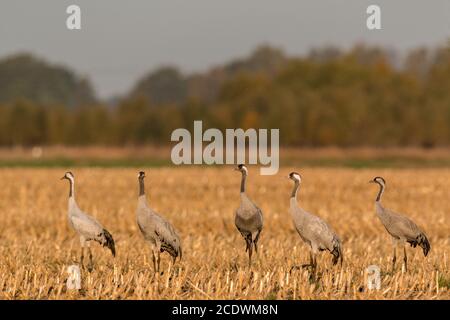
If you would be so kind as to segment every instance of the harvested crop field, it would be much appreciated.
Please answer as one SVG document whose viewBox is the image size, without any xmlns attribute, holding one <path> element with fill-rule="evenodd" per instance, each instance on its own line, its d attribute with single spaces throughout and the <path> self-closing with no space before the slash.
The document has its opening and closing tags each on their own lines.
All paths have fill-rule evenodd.
<svg viewBox="0 0 450 320">
<path fill-rule="evenodd" d="M 244 241 L 234 225 L 234 212 L 239 204 L 240 174 L 229 167 L 216 168 L 192 167 L 188 168 L 145 168 L 148 203 L 176 227 L 182 239 L 183 259 L 172 267 L 170 256 L 162 254 L 161 274 L 154 274 L 150 251 L 137 227 L 135 213 L 137 201 L 137 169 L 78 168 L 73 170 L 76 180 L 75 195 L 80 208 L 98 219 L 112 234 L 116 242 L 117 257 L 113 258 L 108 250 L 95 243 L 91 244 L 95 263 L 93 272 L 82 270 L 82 287 L 79 291 L 66 289 L 67 267 L 79 262 L 80 244 L 77 236 L 67 223 L 68 182 L 59 180 L 64 175 L 65 169 L 0 168 L 0 298 L 5 299 L 450 299 L 449 255 L 450 251 L 450 169 L 386 169 L 282 168 L 276 176 L 260 176 L 258 168 L 250 167 L 247 188 L 248 195 L 263 210 L 264 228 L 261 235 L 259 252 L 250 270 L 247 264 Z M 331 266 L 331 257 L 327 252 L 320 253 L 317 277 L 312 279 L 309 269 L 294 268 L 309 261 L 309 251 L 295 230 L 288 210 L 292 181 L 284 178 L 292 170 L 301 171 L 303 178 L 298 200 L 301 206 L 325 219 L 341 237 L 344 247 L 344 267 Z M 388 186 L 383 199 L 384 206 L 408 216 L 425 230 L 431 243 L 431 251 L 425 259 L 420 248 L 408 248 L 409 272 L 401 272 L 402 250 L 398 250 L 397 270 L 391 273 L 392 246 L 391 239 L 375 214 L 374 203 L 378 187 L 367 182 L 375 176 L 384 176 Z M 381 269 L 381 290 L 367 290 L 366 267 L 377 264 Z"/>
</svg>

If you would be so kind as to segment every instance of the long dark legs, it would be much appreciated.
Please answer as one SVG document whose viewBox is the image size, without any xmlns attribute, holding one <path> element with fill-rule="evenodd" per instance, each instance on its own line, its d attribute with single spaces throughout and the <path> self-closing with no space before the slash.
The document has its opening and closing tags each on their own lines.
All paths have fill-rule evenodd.
<svg viewBox="0 0 450 320">
<path fill-rule="evenodd" d="M 94 264 L 93 261 L 93 257 L 90 246 L 88 246 L 89 262 L 87 267 L 89 272 L 91 272 L 93 269 Z"/>
<path fill-rule="evenodd" d="M 252 257 L 253 248 L 252 243 L 250 243 L 248 252 L 249 256 L 249 267 L 251 267 Z"/>
<path fill-rule="evenodd" d="M 90 273 L 93 269 L 93 258 L 92 253 L 90 247 L 90 243 L 82 236 L 80 236 L 80 240 L 81 250 L 80 260 L 81 268 L 84 269 L 84 254 L 86 247 L 88 250 L 89 260 L 88 262 L 87 269 Z"/>
<path fill-rule="evenodd" d="M 82 268 L 84 267 L 84 263 L 83 265 L 84 259 L 84 246 L 81 246 L 80 262 Z"/>
<path fill-rule="evenodd" d="M 255 252 L 258 253 L 257 246 L 258 241 L 261 233 L 261 231 L 260 229 L 257 233 L 253 242 L 254 246 Z"/>
<path fill-rule="evenodd" d="M 393 250 L 392 267 L 392 272 L 396 271 L 395 270 L 396 258 L 396 254 L 397 242 L 394 238 L 393 243 Z"/>
<path fill-rule="evenodd" d="M 80 236 L 80 242 L 81 248 L 80 261 L 81 267 L 83 270 L 84 266 L 84 253 L 85 247 L 87 243 L 84 237 Z"/>
<path fill-rule="evenodd" d="M 157 255 L 157 271 L 159 274 L 160 270 L 160 260 L 161 262 L 160 255 L 160 250 L 158 250 Z"/>
<path fill-rule="evenodd" d="M 152 252 L 152 257 L 154 272 L 157 273 L 158 271 L 157 272 L 157 267 L 155 251 L 153 249 Z"/>
<path fill-rule="evenodd" d="M 403 246 L 404 252 L 404 258 L 405 272 L 409 271 L 408 270 L 407 265 L 407 258 L 406 247 L 405 245 Z"/>
<path fill-rule="evenodd" d="M 313 274 L 315 274 L 317 267 L 317 257 L 316 253 L 312 252 L 311 251 L 310 256 L 311 262 Z"/>
</svg>

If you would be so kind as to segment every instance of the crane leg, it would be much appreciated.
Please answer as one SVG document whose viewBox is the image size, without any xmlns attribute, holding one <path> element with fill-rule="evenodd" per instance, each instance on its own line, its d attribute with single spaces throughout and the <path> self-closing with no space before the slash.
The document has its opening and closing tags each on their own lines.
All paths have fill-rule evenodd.
<svg viewBox="0 0 450 320">
<path fill-rule="evenodd" d="M 255 251 L 255 253 L 258 253 L 257 246 L 258 241 L 260 236 L 261 231 L 258 231 L 255 237 L 253 242 Z"/>
<path fill-rule="evenodd" d="M 396 258 L 396 250 L 394 247 L 394 250 L 392 262 L 392 272 L 396 271 L 395 270 Z"/>
<path fill-rule="evenodd" d="M 161 261 L 160 256 L 160 250 L 158 250 L 157 257 L 157 271 L 159 274 L 160 270 L 160 259 Z"/>
<path fill-rule="evenodd" d="M 250 243 L 249 250 L 249 267 L 251 267 L 252 259 L 253 248 L 252 243 Z"/>
<path fill-rule="evenodd" d="M 317 267 L 317 257 L 315 253 L 312 254 L 313 262 L 313 273 L 315 274 Z"/>
<path fill-rule="evenodd" d="M 310 265 L 311 267 L 310 280 L 315 282 L 316 280 L 317 262 L 317 253 L 312 250 L 310 253 L 310 258 L 311 260 Z"/>
<path fill-rule="evenodd" d="M 392 267 L 392 272 L 396 271 L 395 270 L 396 258 L 396 251 L 397 243 L 394 239 L 393 241 L 393 252 Z"/>
<path fill-rule="evenodd" d="M 245 239 L 246 243 L 246 251 L 247 253 L 249 249 L 252 245 L 252 238 L 250 234 L 249 237 L 248 235 Z"/>
<path fill-rule="evenodd" d="M 84 250 L 86 245 L 86 241 L 84 237 L 82 236 L 80 236 L 81 253 L 80 258 L 80 263 L 82 268 L 84 268 Z"/>
<path fill-rule="evenodd" d="M 155 273 L 157 272 L 156 259 L 155 253 L 153 249 L 152 251 L 152 258 L 154 271 Z"/>
<path fill-rule="evenodd" d="M 93 269 L 93 257 L 90 246 L 88 246 L 89 261 L 88 266 L 88 270 L 90 273 Z"/>
<path fill-rule="evenodd" d="M 83 264 L 84 260 L 84 246 L 81 246 L 81 250 L 80 261 L 81 267 L 84 268 L 84 262 Z"/>
<path fill-rule="evenodd" d="M 408 271 L 407 264 L 407 259 L 406 246 L 403 247 L 404 251 L 404 261 L 405 269 L 406 273 Z"/>
</svg>

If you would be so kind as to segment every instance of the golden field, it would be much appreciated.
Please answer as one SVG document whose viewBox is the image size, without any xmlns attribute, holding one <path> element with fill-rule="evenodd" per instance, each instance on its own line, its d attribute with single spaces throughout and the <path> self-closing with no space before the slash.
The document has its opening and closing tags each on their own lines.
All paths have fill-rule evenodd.
<svg viewBox="0 0 450 320">
<path fill-rule="evenodd" d="M 259 254 L 249 270 L 244 242 L 234 225 L 234 212 L 239 204 L 240 174 L 228 166 L 220 168 L 147 168 L 146 188 L 149 204 L 175 225 L 181 235 L 183 247 L 183 259 L 171 268 L 168 254 L 162 254 L 161 275 L 154 274 L 149 248 L 143 240 L 135 221 L 137 197 L 137 169 L 113 169 L 87 168 L 72 170 L 76 178 L 76 199 L 81 209 L 97 218 L 112 234 L 116 242 L 117 255 L 114 259 L 108 250 L 92 243 L 95 266 L 92 272 L 82 271 L 82 290 L 66 290 L 67 267 L 78 262 L 80 251 L 79 239 L 67 223 L 68 182 L 60 180 L 64 173 L 64 169 L 0 168 L 0 298 L 5 299 L 450 299 L 449 255 L 450 251 L 450 169 L 370 169 L 282 168 L 277 176 L 260 176 L 258 168 L 251 166 L 247 189 L 249 195 L 264 212 L 264 228 L 261 236 Z M 308 250 L 294 229 L 288 210 L 292 182 L 284 178 L 292 170 L 300 171 L 303 176 L 299 205 L 325 219 L 342 238 L 344 247 L 344 264 L 342 268 L 331 266 L 331 256 L 325 252 L 320 255 L 317 280 L 312 280 L 308 270 L 292 268 L 308 261 Z M 431 253 L 424 259 L 421 249 L 408 247 L 409 269 L 405 274 L 401 269 L 402 251 L 398 249 L 397 269 L 395 273 L 390 272 L 392 253 L 391 239 L 374 213 L 374 201 L 378 188 L 367 183 L 377 174 L 387 179 L 387 189 L 383 199 L 385 206 L 410 216 L 426 232 L 431 243 Z M 381 290 L 369 291 L 366 286 L 365 269 L 373 263 L 381 267 Z"/>
</svg>

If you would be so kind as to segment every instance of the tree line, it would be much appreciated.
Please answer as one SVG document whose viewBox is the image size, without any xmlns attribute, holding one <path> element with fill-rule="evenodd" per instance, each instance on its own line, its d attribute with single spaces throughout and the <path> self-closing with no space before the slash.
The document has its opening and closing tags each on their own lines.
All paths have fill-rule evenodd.
<svg viewBox="0 0 450 320">
<path fill-rule="evenodd" d="M 346 51 L 335 48 L 317 49 L 304 56 L 288 56 L 278 49 L 265 46 L 258 48 L 249 56 L 212 69 L 204 73 L 187 75 L 170 66 L 161 68 L 144 76 L 126 96 L 120 98 L 113 106 L 96 98 L 88 81 L 61 67 L 50 66 L 29 55 L 8 58 L 0 61 L 0 146 L 58 145 L 120 145 L 169 144 L 171 132 L 177 128 L 192 128 L 194 120 L 203 120 L 203 128 L 280 128 L 280 143 L 291 146 L 418 146 L 429 147 L 450 145 L 450 51 L 448 46 L 435 49 L 418 48 L 400 58 L 396 53 L 380 48 L 358 45 Z"/>
</svg>

